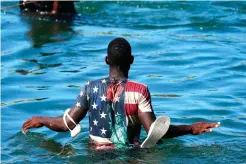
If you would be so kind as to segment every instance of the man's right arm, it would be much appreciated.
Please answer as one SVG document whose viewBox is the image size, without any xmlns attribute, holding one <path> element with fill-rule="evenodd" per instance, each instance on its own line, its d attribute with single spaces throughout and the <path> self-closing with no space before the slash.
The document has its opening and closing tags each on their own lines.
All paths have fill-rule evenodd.
<svg viewBox="0 0 246 164">
<path fill-rule="evenodd" d="M 76 126 L 71 120 L 66 117 L 66 122 L 69 128 L 65 125 L 63 118 L 63 116 L 55 117 L 48 117 L 38 116 L 34 116 L 25 122 L 22 127 L 22 131 L 25 132 L 29 129 L 34 128 L 39 128 L 44 126 L 54 131 L 59 132 L 63 132 L 67 131 L 70 129 L 72 129 Z M 87 90 L 87 86 L 85 85 L 81 90 L 79 95 L 77 97 L 76 101 L 76 105 L 73 106 L 68 113 L 68 114 L 75 122 L 77 124 L 85 117 L 88 110 Z"/>
<path fill-rule="evenodd" d="M 44 126 L 54 131 L 59 132 L 64 132 L 68 131 L 68 129 L 65 125 L 63 120 L 63 116 L 55 117 L 47 117 L 39 116 L 35 116 L 29 119 L 24 123 L 22 128 L 23 132 L 25 132 L 29 129 L 34 128 L 39 128 Z M 87 110 L 83 109 L 80 108 L 82 107 L 73 106 L 69 112 L 68 113 L 69 115 L 75 122 L 77 124 L 86 116 Z M 76 125 L 73 123 L 72 123 L 70 119 L 66 119 L 67 124 L 70 129 L 73 129 Z"/>
</svg>

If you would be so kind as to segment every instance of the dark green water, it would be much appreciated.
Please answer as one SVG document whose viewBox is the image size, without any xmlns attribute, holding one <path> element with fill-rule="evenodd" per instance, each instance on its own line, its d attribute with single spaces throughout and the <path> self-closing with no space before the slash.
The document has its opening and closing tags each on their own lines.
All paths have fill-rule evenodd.
<svg viewBox="0 0 246 164">
<path fill-rule="evenodd" d="M 80 2 L 75 4 L 79 15 L 70 21 L 66 21 L 54 18 L 39 17 L 34 15 L 27 17 L 21 15 L 18 8 L 13 8 L 1 13 L 1 117 L 1 157 L 2 163 L 183 163 L 246 163 L 246 157 L 246 41 L 246 2 L 113 2 Z M 88 80 L 95 79 L 107 76 L 108 68 L 104 61 L 107 45 L 114 37 L 125 37 L 131 44 L 135 61 L 130 72 L 130 79 L 147 84 L 151 92 L 154 110 L 157 116 L 166 115 L 170 117 L 173 124 L 188 124 L 198 121 L 221 121 L 221 127 L 212 133 L 195 136 L 190 135 L 164 141 L 164 143 L 152 149 L 130 149 L 96 152 L 87 146 L 88 136 L 88 117 L 81 121 L 82 131 L 77 138 L 71 139 L 69 133 L 56 133 L 44 128 L 33 130 L 25 136 L 20 131 L 24 121 L 34 115 L 58 116 L 63 114 L 64 110 L 72 105 L 82 85 Z M 16 2 L 2 2 L 2 7 L 18 3 Z M 145 136 L 144 130 L 141 137 Z"/>
</svg>

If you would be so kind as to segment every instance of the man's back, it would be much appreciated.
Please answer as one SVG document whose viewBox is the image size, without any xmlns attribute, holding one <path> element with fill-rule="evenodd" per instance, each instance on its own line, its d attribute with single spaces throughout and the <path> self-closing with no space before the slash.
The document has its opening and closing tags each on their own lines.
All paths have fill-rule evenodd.
<svg viewBox="0 0 246 164">
<path fill-rule="evenodd" d="M 108 78 L 104 78 L 98 80 L 92 81 L 88 81 L 85 86 L 81 91 L 77 98 L 76 105 L 88 111 L 90 131 L 90 137 L 93 141 L 103 143 L 120 143 L 124 144 L 129 143 L 129 144 L 138 143 L 139 141 L 141 126 L 140 122 L 138 118 L 138 112 L 152 112 L 149 92 L 147 86 L 136 82 L 131 81 L 125 78 L 120 80 L 116 80 Z"/>
</svg>

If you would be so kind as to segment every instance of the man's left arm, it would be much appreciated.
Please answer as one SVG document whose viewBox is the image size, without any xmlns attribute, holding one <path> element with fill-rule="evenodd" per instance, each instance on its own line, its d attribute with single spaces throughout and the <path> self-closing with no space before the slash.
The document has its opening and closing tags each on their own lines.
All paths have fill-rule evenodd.
<svg viewBox="0 0 246 164">
<path fill-rule="evenodd" d="M 165 138 L 171 138 L 185 135 L 190 134 L 196 135 L 201 134 L 206 132 L 210 132 L 213 130 L 210 128 L 215 128 L 219 126 L 221 124 L 218 122 L 214 123 L 204 122 L 199 122 L 189 125 L 170 125 L 168 130 L 166 134 L 162 137 Z M 138 107 L 139 105 L 138 116 L 140 121 L 143 126 L 148 134 L 151 125 L 156 119 L 156 117 L 153 111 L 151 103 L 151 97 L 148 89 L 147 87 L 142 90 L 142 96 L 139 102 Z"/>
<path fill-rule="evenodd" d="M 189 125 L 170 125 L 168 130 L 166 134 L 162 137 L 165 138 L 172 138 L 176 137 L 190 134 L 194 135 L 198 135 L 207 132 L 212 132 L 212 129 L 210 128 L 215 128 L 219 126 L 221 124 L 218 122 L 212 122 L 214 123 L 206 122 L 199 122 Z M 153 112 L 141 112 L 143 113 L 138 113 L 138 118 L 139 116 L 140 121 L 148 134 L 149 129 L 151 125 L 155 120 L 156 118 Z"/>
</svg>

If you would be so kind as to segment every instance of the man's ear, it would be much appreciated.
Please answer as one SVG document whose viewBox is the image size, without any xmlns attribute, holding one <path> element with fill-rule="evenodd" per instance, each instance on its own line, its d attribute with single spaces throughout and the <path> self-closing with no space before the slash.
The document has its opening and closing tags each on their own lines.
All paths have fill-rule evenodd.
<svg viewBox="0 0 246 164">
<path fill-rule="evenodd" d="M 105 62 L 108 66 L 109 64 L 108 57 L 106 55 L 105 57 Z"/>
<path fill-rule="evenodd" d="M 131 56 L 130 60 L 130 64 L 133 64 L 134 60 L 134 56 Z"/>
</svg>

